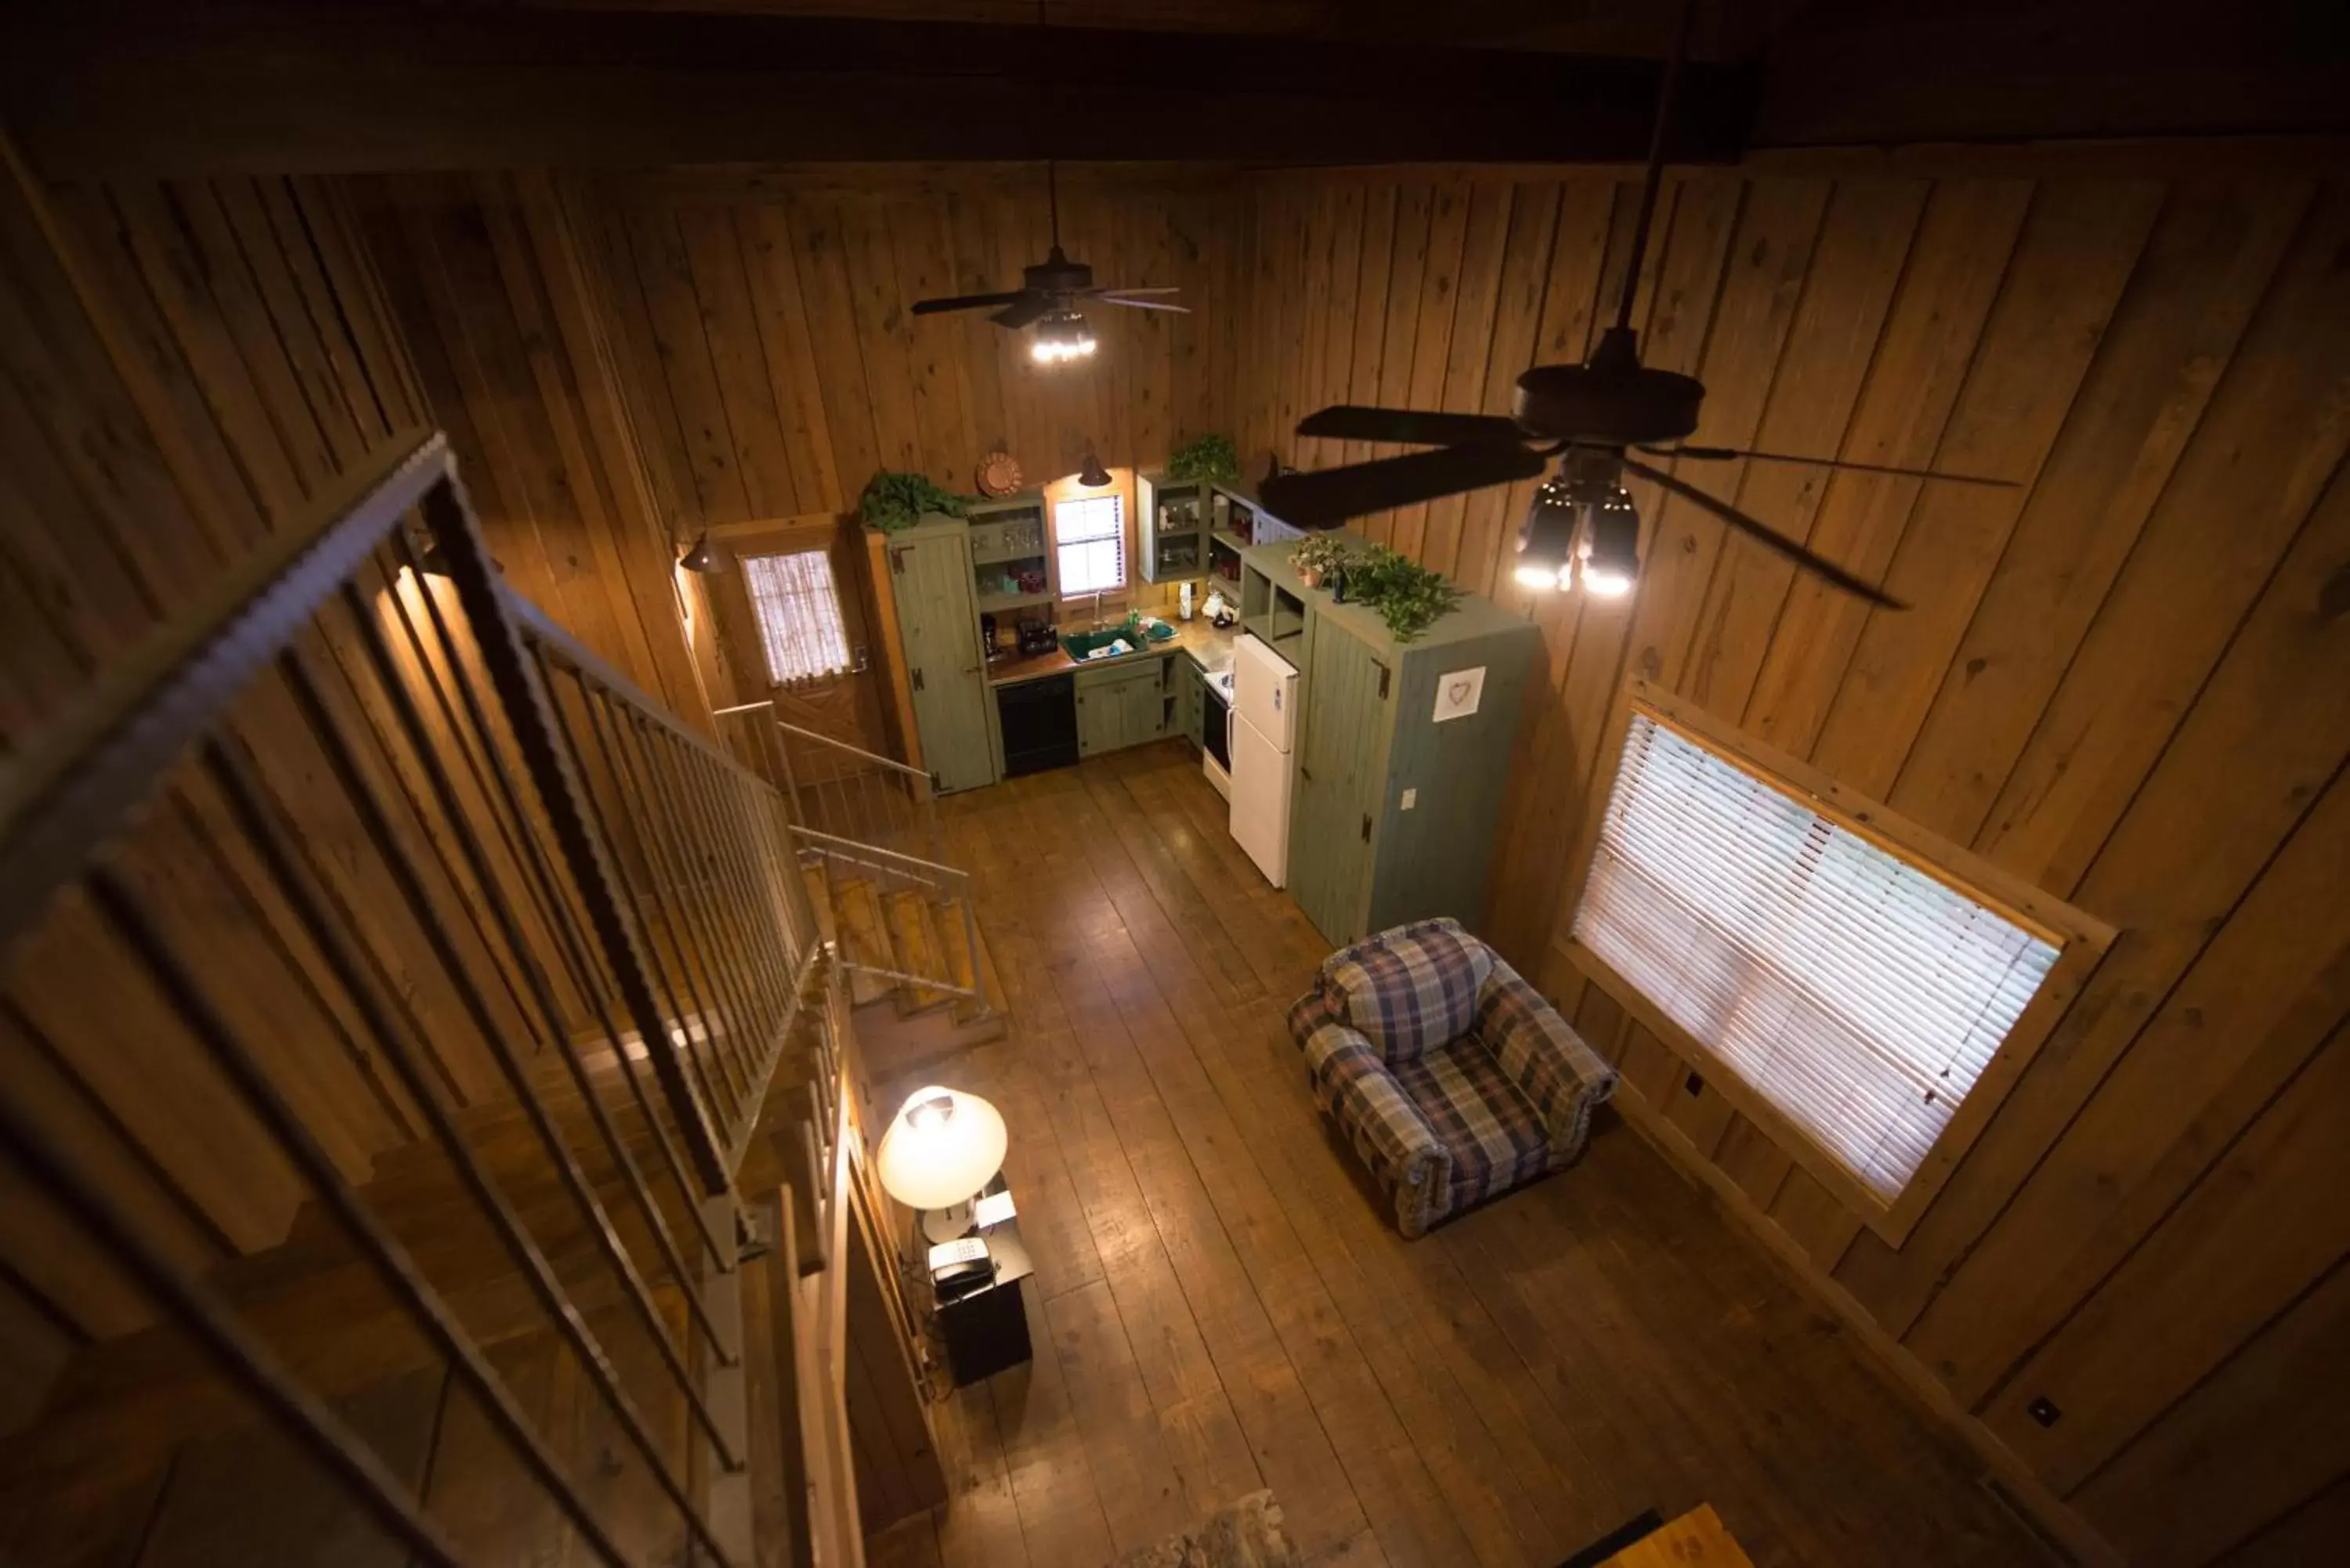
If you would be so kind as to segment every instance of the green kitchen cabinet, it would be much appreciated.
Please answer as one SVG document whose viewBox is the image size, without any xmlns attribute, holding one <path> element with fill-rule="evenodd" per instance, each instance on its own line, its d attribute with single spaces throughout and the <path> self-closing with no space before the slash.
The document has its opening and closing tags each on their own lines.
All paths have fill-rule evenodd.
<svg viewBox="0 0 2350 1568">
<path fill-rule="evenodd" d="M 1076 675 L 1079 753 L 1086 757 L 1159 739 L 1168 732 L 1169 655 L 1130 657 L 1098 668 L 1081 670 Z"/>
<path fill-rule="evenodd" d="M 934 514 L 889 537 L 886 548 L 899 635 L 923 761 L 941 794 L 991 784 L 998 778 L 990 723 L 991 708 L 973 602 L 973 578 L 967 526 L 960 520 Z"/>
<path fill-rule="evenodd" d="M 1205 673 L 1198 662 L 1186 654 L 1170 659 L 1170 664 L 1176 689 L 1175 713 L 1175 732 L 1188 739 L 1195 750 L 1202 748 L 1204 741 Z"/>
<path fill-rule="evenodd" d="M 1139 513 L 1139 572 L 1145 582 L 1164 583 L 1200 577 L 1205 574 L 1213 492 L 1207 481 L 1175 481 L 1159 472 L 1145 472 L 1136 475 Z"/>
<path fill-rule="evenodd" d="M 1472 923 L 1481 919 L 1525 686 L 1541 642 L 1537 628 L 1481 597 L 1464 595 L 1454 609 L 1410 642 L 1397 642 L 1375 611 L 1300 585 L 1287 563 L 1286 542 L 1243 551 L 1243 601 L 1252 588 L 1268 617 L 1280 611 L 1278 650 L 1300 670 L 1294 749 L 1298 770 L 1292 805 L 1287 886 L 1324 937 L 1339 945 L 1413 919 L 1449 914 Z"/>
</svg>

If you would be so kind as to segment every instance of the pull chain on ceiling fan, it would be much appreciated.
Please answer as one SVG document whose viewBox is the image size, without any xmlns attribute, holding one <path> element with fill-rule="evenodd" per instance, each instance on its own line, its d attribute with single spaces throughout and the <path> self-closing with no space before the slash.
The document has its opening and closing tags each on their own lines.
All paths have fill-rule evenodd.
<svg viewBox="0 0 2350 1568">
<path fill-rule="evenodd" d="M 1096 286 L 1090 265 L 1068 259 L 1062 246 L 1058 228 L 1056 160 L 1045 160 L 1051 242 L 1045 261 L 1024 267 L 1023 286 L 1013 291 L 923 299 L 912 305 L 912 313 L 921 315 L 993 307 L 992 322 L 1013 330 L 1034 326 L 1030 356 L 1038 363 L 1048 365 L 1090 357 L 1098 344 L 1080 306 L 1082 303 L 1189 314 L 1187 307 L 1164 298 L 1180 292 L 1177 287 Z M 1048 27 L 1043 0 L 1037 0 L 1037 27 L 1040 35 Z"/>
<path fill-rule="evenodd" d="M 1886 608 L 1907 607 L 1882 589 L 1679 477 L 1631 455 L 1703 462 L 1735 460 L 1796 462 L 1883 475 L 2008 487 L 2008 481 L 1826 458 L 1679 443 L 1697 429 L 1705 387 L 1692 377 L 1641 365 L 1632 319 L 1662 177 L 1669 123 L 1684 65 L 1695 0 L 1686 0 L 1659 90 L 1644 182 L 1615 320 L 1582 364 L 1537 365 L 1519 376 L 1511 417 L 1338 405 L 1309 415 L 1295 427 L 1301 436 L 1430 447 L 1437 450 L 1267 479 L 1261 491 L 1267 510 L 1296 526 L 1326 530 L 1349 518 L 1544 474 L 1521 528 L 1514 576 L 1522 587 L 1540 592 L 1576 585 L 1599 597 L 1629 594 L 1638 572 L 1639 517 L 1623 477 L 1632 473 L 1719 519 L 1833 587 Z"/>
</svg>

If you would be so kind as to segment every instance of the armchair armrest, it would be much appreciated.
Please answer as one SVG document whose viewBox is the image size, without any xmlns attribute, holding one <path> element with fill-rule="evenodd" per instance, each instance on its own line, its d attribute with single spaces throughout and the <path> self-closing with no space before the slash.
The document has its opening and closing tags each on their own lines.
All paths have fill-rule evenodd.
<svg viewBox="0 0 2350 1568">
<path fill-rule="evenodd" d="M 1549 1163 L 1553 1169 L 1566 1165 L 1579 1153 L 1586 1137 L 1591 1109 L 1612 1096 L 1620 1075 L 1597 1055 L 1544 998 L 1498 957 L 1482 990 L 1476 1021 L 1476 1033 L 1513 1083 L 1526 1096 L 1543 1120 L 1551 1145 Z"/>
<path fill-rule="evenodd" d="M 1364 1036 L 1341 1023 L 1319 1023 L 1301 1041 L 1313 1089 L 1357 1154 L 1394 1199 L 1400 1230 L 1409 1237 L 1424 1233 L 1430 1215 L 1447 1211 L 1452 1158 Z"/>
</svg>

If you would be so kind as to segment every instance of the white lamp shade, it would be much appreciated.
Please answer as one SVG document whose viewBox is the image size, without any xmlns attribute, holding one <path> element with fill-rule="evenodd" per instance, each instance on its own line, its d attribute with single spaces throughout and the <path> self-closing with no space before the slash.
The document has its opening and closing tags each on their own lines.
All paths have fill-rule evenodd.
<svg viewBox="0 0 2350 1568">
<path fill-rule="evenodd" d="M 1001 1169 L 1009 1141 L 1001 1114 L 983 1097 L 931 1085 L 913 1092 L 892 1118 L 878 1151 L 878 1176 L 883 1187 L 897 1200 L 917 1210 L 940 1210 L 969 1200 Z"/>
</svg>

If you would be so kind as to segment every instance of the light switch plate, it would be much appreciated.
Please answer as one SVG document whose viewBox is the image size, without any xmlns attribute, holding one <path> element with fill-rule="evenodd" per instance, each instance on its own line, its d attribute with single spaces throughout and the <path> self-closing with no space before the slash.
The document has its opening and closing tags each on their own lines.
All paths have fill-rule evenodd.
<svg viewBox="0 0 2350 1568">
<path fill-rule="evenodd" d="M 1400 809 L 1406 811 L 1415 809 L 1417 800 L 1417 787 L 1409 787 L 1401 792 Z"/>
</svg>

